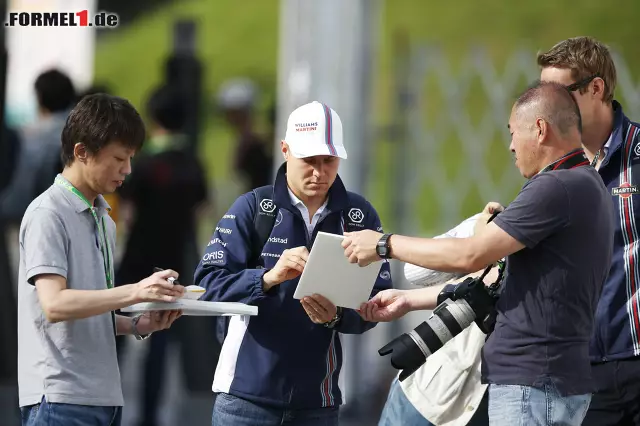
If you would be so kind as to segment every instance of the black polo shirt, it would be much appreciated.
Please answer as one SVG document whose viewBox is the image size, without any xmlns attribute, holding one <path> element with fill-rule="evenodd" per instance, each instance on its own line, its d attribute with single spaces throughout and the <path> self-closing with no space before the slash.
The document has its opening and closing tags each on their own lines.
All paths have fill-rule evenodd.
<svg viewBox="0 0 640 426">
<path fill-rule="evenodd" d="M 495 329 L 488 339 L 483 350 L 482 378 L 485 383 L 539 387 L 553 383 L 561 395 L 585 394 L 594 391 L 589 358 L 589 343 L 592 333 L 597 303 L 610 266 L 613 240 L 613 213 L 611 198 L 596 170 L 589 166 L 570 169 L 548 171 L 536 175 L 526 183 L 517 197 L 502 213 L 495 218 L 494 223 L 527 247 L 507 257 L 505 284 L 497 306 L 498 314 Z"/>
</svg>

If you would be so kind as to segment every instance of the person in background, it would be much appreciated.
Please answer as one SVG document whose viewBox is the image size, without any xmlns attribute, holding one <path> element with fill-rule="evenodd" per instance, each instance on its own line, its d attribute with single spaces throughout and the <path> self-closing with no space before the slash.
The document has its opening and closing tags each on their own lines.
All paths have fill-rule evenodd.
<svg viewBox="0 0 640 426">
<path fill-rule="evenodd" d="M 198 253 L 196 235 L 198 212 L 207 202 L 207 184 L 204 171 L 199 161 L 188 148 L 186 138 L 182 131 L 185 120 L 184 100 L 177 89 L 167 85 L 157 88 L 148 100 L 147 109 L 150 118 L 149 129 L 150 137 L 134 161 L 134 168 L 119 192 L 122 218 L 127 227 L 128 235 L 125 249 L 117 273 L 118 282 L 131 282 L 153 273 L 154 267 L 179 271 L 193 271 L 197 265 Z M 213 366 L 218 350 L 214 344 L 203 341 L 201 335 L 211 335 L 215 329 L 212 317 L 184 317 L 172 330 L 152 335 L 144 361 L 141 417 L 140 424 L 147 426 L 156 425 L 159 404 L 165 378 L 167 351 L 170 338 L 175 338 L 181 346 L 182 366 L 188 389 L 192 392 L 208 393 L 210 386 L 207 373 L 213 373 Z M 184 286 L 191 284 L 192 274 L 182 274 L 181 282 Z M 122 355 L 124 340 L 119 341 L 119 350 Z"/>
<path fill-rule="evenodd" d="M 0 195 L 0 214 L 8 221 L 15 225 L 19 224 L 29 203 L 52 184 L 54 178 L 62 169 L 60 145 L 61 133 L 70 110 L 76 104 L 76 93 L 70 78 L 59 70 L 53 69 L 44 72 L 38 76 L 34 84 L 34 88 L 38 105 L 38 118 L 34 124 L 22 130 L 20 137 L 21 141 L 20 153 L 18 159 L 18 164 L 10 184 Z"/>
<path fill-rule="evenodd" d="M 237 78 L 224 82 L 217 95 L 218 108 L 223 112 L 225 119 L 234 132 L 237 141 L 235 146 L 234 161 L 235 171 L 239 173 L 245 181 L 247 190 L 271 184 L 272 180 L 271 174 L 273 162 L 270 143 L 257 133 L 255 129 L 255 109 L 257 101 L 257 88 L 251 80 L 243 78 Z"/>
<path fill-rule="evenodd" d="M 0 215 L 0 290 L 4 297 L 0 298 L 0 339 L 3 349 L 0 353 L 0 387 L 4 384 L 14 385 L 16 380 L 17 348 L 17 315 L 15 279 L 11 272 L 10 259 L 6 235 L 7 227 L 4 218 Z M 18 133 L 3 123 L 0 136 L 0 192 L 10 184 L 15 170 L 16 160 L 19 154 L 20 144 Z M 0 393 L 0 408 L 6 407 L 2 402 L 3 395 Z"/>
<path fill-rule="evenodd" d="M 399 373 L 391 384 L 388 395 L 378 426 L 431 426 L 435 425 L 454 426 L 488 426 L 488 407 L 487 384 L 481 384 L 481 352 L 486 336 L 474 323 L 470 325 L 426 360 L 425 364 L 403 381 L 399 381 Z M 404 269 L 404 276 L 410 284 L 420 287 L 433 287 L 448 283 L 460 283 L 466 278 L 463 274 L 437 271 L 406 263 Z M 465 238 L 473 236 L 482 221 L 486 222 L 490 216 L 486 214 L 497 205 L 490 203 L 483 212 L 466 219 L 452 229 L 434 238 Z M 499 266 L 491 270 L 484 280 L 485 283 L 494 283 L 498 275 Z M 480 270 L 467 276 L 476 278 L 484 271 Z"/>
</svg>

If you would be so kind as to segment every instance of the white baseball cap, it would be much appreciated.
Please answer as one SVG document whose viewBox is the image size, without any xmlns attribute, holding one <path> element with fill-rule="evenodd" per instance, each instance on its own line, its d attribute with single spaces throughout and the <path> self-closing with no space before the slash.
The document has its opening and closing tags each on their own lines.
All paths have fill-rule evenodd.
<svg viewBox="0 0 640 426">
<path fill-rule="evenodd" d="M 291 113 L 288 119 L 285 141 L 288 145 L 293 157 L 302 158 L 320 155 L 327 155 L 336 156 L 343 159 L 347 159 L 347 153 L 343 144 L 343 134 L 342 123 L 337 113 L 325 104 L 315 101 L 298 107 Z"/>
</svg>

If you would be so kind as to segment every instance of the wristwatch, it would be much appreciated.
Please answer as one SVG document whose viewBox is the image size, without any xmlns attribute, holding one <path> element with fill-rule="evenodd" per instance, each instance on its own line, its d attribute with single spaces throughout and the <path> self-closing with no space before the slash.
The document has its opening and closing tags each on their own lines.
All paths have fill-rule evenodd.
<svg viewBox="0 0 640 426">
<path fill-rule="evenodd" d="M 132 318 L 132 333 L 136 340 L 144 340 L 151 336 L 152 333 L 147 334 L 143 335 L 139 334 L 138 330 L 137 329 L 137 325 L 140 319 L 143 315 L 144 314 L 139 314 L 133 317 Z"/>
<path fill-rule="evenodd" d="M 342 308 L 337 306 L 337 310 L 335 316 L 329 321 L 323 324 L 325 327 L 329 328 L 333 328 L 341 321 L 342 317 Z"/>
<path fill-rule="evenodd" d="M 391 251 L 389 245 L 389 238 L 394 234 L 388 234 L 384 234 L 379 240 L 376 246 L 376 251 L 379 257 L 383 259 L 391 259 Z"/>
</svg>

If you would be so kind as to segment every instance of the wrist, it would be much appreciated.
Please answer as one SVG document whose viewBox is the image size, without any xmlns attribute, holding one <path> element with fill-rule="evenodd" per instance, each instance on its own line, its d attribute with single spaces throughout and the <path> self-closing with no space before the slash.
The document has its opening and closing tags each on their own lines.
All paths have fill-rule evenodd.
<svg viewBox="0 0 640 426">
<path fill-rule="evenodd" d="M 336 312 L 332 319 L 325 323 L 323 325 L 328 328 L 333 328 L 337 326 L 340 322 L 342 318 L 342 308 L 338 307 L 336 307 Z"/>
<path fill-rule="evenodd" d="M 400 290 L 407 301 L 410 312 L 417 311 L 433 309 L 437 306 L 436 302 L 439 292 L 434 292 L 434 288 L 426 288 L 410 292 L 407 290 Z"/>
<path fill-rule="evenodd" d="M 116 315 L 116 335 L 129 335 L 133 334 L 133 330 L 131 318 L 127 316 L 123 315 Z"/>
<path fill-rule="evenodd" d="M 440 286 L 428 287 L 416 290 L 399 290 L 404 292 L 405 298 L 407 300 L 410 311 L 431 310 L 435 309 L 437 306 L 437 300 L 440 293 L 444 289 L 445 284 Z"/>
<path fill-rule="evenodd" d="M 394 257 L 394 251 L 393 242 L 398 240 L 397 239 L 393 237 L 398 237 L 394 234 L 389 234 L 389 236 L 387 240 L 387 245 L 389 253 L 389 259 L 395 258 Z"/>
<path fill-rule="evenodd" d="M 139 323 L 139 322 L 143 315 L 139 314 L 131 318 L 131 334 L 138 340 L 143 340 L 147 338 L 151 335 L 151 333 L 147 331 L 145 334 L 145 330 L 140 330 Z"/>
<path fill-rule="evenodd" d="M 125 303 L 129 306 L 140 302 L 140 300 L 138 300 L 137 291 L 137 284 L 130 284 L 119 287 L 126 291 L 125 298 Z"/>
<path fill-rule="evenodd" d="M 376 254 L 382 259 L 392 259 L 391 242 L 391 238 L 393 234 L 387 233 L 381 236 L 376 245 Z"/>
<path fill-rule="evenodd" d="M 263 290 L 264 292 L 268 292 L 271 288 L 278 284 L 274 283 L 274 279 L 272 276 L 272 270 L 269 270 L 263 274 L 262 277 L 262 284 Z"/>
<path fill-rule="evenodd" d="M 398 295 L 406 300 L 406 306 L 408 307 L 408 311 L 411 312 L 424 309 L 422 306 L 423 305 L 422 301 L 422 297 L 418 296 L 418 291 L 414 291 L 414 294 L 406 290 L 396 290 L 401 293 Z"/>
</svg>

